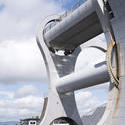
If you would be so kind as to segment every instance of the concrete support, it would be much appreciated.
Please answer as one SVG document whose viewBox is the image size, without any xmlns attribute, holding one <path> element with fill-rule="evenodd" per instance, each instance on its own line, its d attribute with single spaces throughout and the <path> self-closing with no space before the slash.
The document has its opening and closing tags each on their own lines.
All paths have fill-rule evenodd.
<svg viewBox="0 0 125 125">
<path fill-rule="evenodd" d="M 125 108 L 124 103 L 125 105 L 125 98 L 124 100 L 125 94 L 125 56 L 125 34 L 124 36 L 125 30 L 125 7 L 124 0 L 118 0 L 120 1 L 114 0 L 108 0 L 108 4 L 110 5 L 114 17 L 110 20 L 109 21 L 110 25 L 111 25 L 115 41 L 116 41 L 117 53 L 117 54 L 112 55 L 113 58 L 112 63 L 114 71 L 118 74 L 119 80 L 119 89 L 114 86 L 114 83 L 111 83 L 110 86 L 109 94 L 109 98 L 106 110 L 104 115 L 98 124 L 99 125 L 124 125 L 125 121 Z M 99 17 L 100 15 L 100 20 L 105 34 L 108 44 L 111 42 L 111 37 L 110 33 L 111 33 L 107 23 L 107 21 L 105 17 L 105 12 L 103 4 L 103 1 L 98 0 L 98 2 L 100 6 L 100 11 L 98 11 Z M 117 61 L 116 58 L 118 58 L 118 62 L 115 61 Z M 117 64 L 119 65 L 116 65 Z"/>
<path fill-rule="evenodd" d="M 106 37 L 108 46 L 112 39 L 112 36 L 116 43 L 116 49 L 118 53 L 112 53 L 112 61 L 113 71 L 115 71 L 115 74 L 118 74 L 119 84 L 118 88 L 115 87 L 113 82 L 111 80 L 109 95 L 109 99 L 107 107 L 104 115 L 98 124 L 99 125 L 124 125 L 125 121 L 125 98 L 124 100 L 125 94 L 125 34 L 125 5 L 124 0 L 89 0 L 75 11 L 68 17 L 58 25 L 45 34 L 44 31 L 45 26 L 50 22 L 55 21 L 60 21 L 60 16 L 54 16 L 46 18 L 41 24 L 37 36 L 37 41 L 45 62 L 48 74 L 50 81 L 48 101 L 46 108 L 46 112 L 40 124 L 41 125 L 50 125 L 54 119 L 58 119 L 59 118 L 64 117 L 74 120 L 76 125 L 82 125 L 82 122 L 78 113 L 74 97 L 74 91 L 83 88 L 88 87 L 94 85 L 100 84 L 109 80 L 110 80 L 107 71 L 106 65 L 102 65 L 98 67 L 92 68 L 94 67 L 89 67 L 81 72 L 73 73 L 76 61 L 79 54 L 82 48 L 77 46 L 99 34 L 103 31 Z M 75 50 L 67 56 L 62 56 L 56 55 L 52 49 Z M 112 17 L 110 19 L 106 17 L 104 2 L 106 2 L 107 8 Z M 106 51 L 100 47 L 94 46 L 94 47 L 101 50 L 104 52 Z"/>
<path fill-rule="evenodd" d="M 39 29 L 37 35 L 37 42 L 44 59 L 46 66 L 50 82 L 49 84 L 49 88 L 48 103 L 46 107 L 46 111 L 43 113 L 40 125 L 49 125 L 51 124 L 53 120 L 60 118 L 68 118 L 74 121 L 76 123 L 73 125 L 83 125 L 82 121 L 81 120 L 77 109 L 75 100 L 74 96 L 74 92 L 75 88 L 72 90 L 65 91 L 64 93 L 61 93 L 57 91 L 57 81 L 59 82 L 58 84 L 61 84 L 61 79 L 68 78 L 67 75 L 71 75 L 74 71 L 77 58 L 82 48 L 80 47 L 76 48 L 74 52 L 69 55 L 65 56 L 61 56 L 57 55 L 51 51 L 49 49 L 44 38 L 44 28 L 47 24 L 48 23 L 55 20 L 59 20 L 61 18 L 58 16 L 51 16 L 47 18 L 40 24 Z M 101 84 L 101 83 L 109 80 L 109 75 L 108 77 L 107 69 L 105 65 L 105 62 L 103 62 L 92 67 L 96 69 L 91 71 L 91 76 L 93 76 L 93 83 L 96 84 Z M 103 52 L 105 52 L 105 46 L 101 47 L 97 45 L 99 44 L 97 43 L 90 46 L 90 47 L 94 46 L 94 48 L 96 48 Z M 98 81 L 97 79 L 99 77 L 98 76 L 103 78 Z M 78 76 L 81 75 L 83 76 L 81 72 Z M 96 75 L 96 78 L 94 78 L 94 75 Z M 90 84 L 92 85 L 92 81 Z M 94 72 L 98 71 L 97 72 L 97 73 Z M 83 77 L 84 78 L 87 76 Z M 78 78 L 76 81 L 77 82 Z M 74 84 L 75 86 L 75 81 Z"/>
<path fill-rule="evenodd" d="M 74 120 L 74 125 L 83 125 L 78 112 L 76 105 L 74 96 L 74 92 L 70 92 L 69 94 L 60 94 L 57 92 L 55 84 L 56 80 L 59 80 L 59 77 L 61 77 L 66 74 L 71 72 L 74 68 L 74 65 L 76 61 L 77 57 L 76 55 L 78 55 L 76 50 L 71 56 L 70 56 L 67 58 L 58 56 L 51 52 L 47 46 L 44 39 L 44 29 L 47 24 L 48 23 L 54 20 L 58 20 L 60 19 L 58 15 L 54 15 L 56 16 L 51 16 L 47 18 L 40 24 L 39 29 L 37 35 L 37 42 L 44 59 L 46 66 L 50 82 L 49 84 L 49 88 L 48 103 L 46 107 L 46 110 L 43 117 L 43 114 L 42 117 L 40 125 L 50 125 L 55 119 L 62 118 L 60 117 L 71 119 L 73 122 Z M 68 63 L 69 65 L 71 59 L 72 63 L 69 72 L 61 72 L 62 70 L 57 64 L 63 64 L 59 62 L 64 62 L 62 68 L 63 66 L 63 71 L 64 70 L 69 68 L 66 67 L 70 67 L 66 64 Z M 79 53 L 79 48 L 78 51 Z"/>
</svg>

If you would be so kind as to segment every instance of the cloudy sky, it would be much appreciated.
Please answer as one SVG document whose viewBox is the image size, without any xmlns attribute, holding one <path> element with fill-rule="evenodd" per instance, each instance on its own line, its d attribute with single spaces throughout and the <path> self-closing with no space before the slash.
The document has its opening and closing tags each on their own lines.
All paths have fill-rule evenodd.
<svg viewBox="0 0 125 125">
<path fill-rule="evenodd" d="M 47 95 L 48 91 L 48 81 L 45 68 L 43 59 L 37 46 L 35 38 L 37 26 L 46 16 L 62 12 L 71 6 L 76 3 L 77 0 L 0 0 L 0 121 L 5 121 L 18 120 L 22 118 L 25 118 L 40 115 L 41 109 L 42 111 L 43 98 Z M 76 92 L 76 97 L 78 108 L 81 114 L 85 113 L 93 108 L 106 102 L 108 93 L 108 84 L 82 90 Z M 83 68 L 91 62 L 95 61 L 99 58 L 105 59 L 105 55 L 98 50 L 94 49 L 89 50 L 85 49 L 80 55 L 78 59 L 76 67 L 76 72 L 79 68 Z M 101 35 L 94 40 L 105 41 L 104 36 Z M 99 56 L 94 56 L 97 54 Z"/>
</svg>

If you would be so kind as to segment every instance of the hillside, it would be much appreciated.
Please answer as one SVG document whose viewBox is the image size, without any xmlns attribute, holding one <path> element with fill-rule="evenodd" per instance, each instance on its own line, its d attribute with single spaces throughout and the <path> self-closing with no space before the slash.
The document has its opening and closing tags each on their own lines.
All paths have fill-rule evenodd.
<svg viewBox="0 0 125 125">
<path fill-rule="evenodd" d="M 15 124 L 19 125 L 19 122 L 15 121 L 9 121 L 5 122 L 0 122 L 0 125 L 17 125 Z"/>
<path fill-rule="evenodd" d="M 97 125 L 97 124 L 103 115 L 106 107 L 106 104 L 104 104 L 100 106 L 95 109 L 92 110 L 86 114 L 81 117 L 83 118 L 81 118 L 83 122 L 83 124 L 88 125 Z"/>
</svg>

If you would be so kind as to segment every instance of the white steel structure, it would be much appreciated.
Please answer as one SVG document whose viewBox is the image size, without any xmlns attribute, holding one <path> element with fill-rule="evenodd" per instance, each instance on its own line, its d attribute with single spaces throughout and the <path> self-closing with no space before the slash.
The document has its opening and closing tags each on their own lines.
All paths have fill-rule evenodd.
<svg viewBox="0 0 125 125">
<path fill-rule="evenodd" d="M 110 81 L 109 101 L 104 115 L 98 124 L 99 125 L 124 125 L 125 121 L 125 87 L 125 0 L 88 0 L 76 9 L 68 14 L 69 13 L 65 13 L 65 15 L 56 15 L 50 16 L 43 20 L 39 27 L 37 35 L 37 42 L 43 56 L 46 66 L 50 82 L 49 85 L 49 93 L 48 98 L 45 99 L 44 109 L 41 117 L 41 121 L 40 125 L 52 125 L 53 121 L 62 119 L 66 121 L 71 125 L 84 125 L 81 120 L 78 112 L 76 106 L 74 95 L 74 91 L 77 90 Z M 88 45 L 88 47 L 94 47 L 107 54 L 107 58 L 104 62 L 100 62 L 94 66 L 88 67 L 77 73 L 74 72 L 75 63 L 80 52 L 83 48 L 82 48 L 81 44 L 85 45 L 87 41 L 103 32 L 107 40 L 107 49 L 102 45 L 94 43 Z M 55 54 L 59 50 L 65 51 L 63 56 Z M 52 27 L 50 28 L 47 31 L 47 27 Z"/>
</svg>

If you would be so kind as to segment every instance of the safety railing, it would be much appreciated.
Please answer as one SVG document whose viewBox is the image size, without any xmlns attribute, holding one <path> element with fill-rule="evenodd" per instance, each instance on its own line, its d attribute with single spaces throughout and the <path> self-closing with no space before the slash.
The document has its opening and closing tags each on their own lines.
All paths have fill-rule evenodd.
<svg viewBox="0 0 125 125">
<path fill-rule="evenodd" d="M 88 0 L 78 0 L 76 4 L 70 7 L 70 9 L 67 9 L 64 13 L 60 15 L 60 22 L 65 18 L 66 17 L 69 15 L 75 10 L 79 7 Z M 49 31 L 51 29 L 56 25 L 59 23 L 59 21 L 54 21 L 56 22 L 52 22 L 45 27 L 44 32 L 45 33 Z"/>
</svg>

